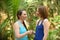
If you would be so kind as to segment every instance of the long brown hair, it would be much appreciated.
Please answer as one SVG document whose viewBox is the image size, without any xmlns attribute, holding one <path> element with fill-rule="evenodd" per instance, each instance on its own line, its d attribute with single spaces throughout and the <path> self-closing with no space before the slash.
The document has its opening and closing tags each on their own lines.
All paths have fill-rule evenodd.
<svg viewBox="0 0 60 40">
<path fill-rule="evenodd" d="M 48 10 L 46 6 L 39 6 L 38 9 L 39 15 L 40 13 L 41 18 L 46 19 L 44 18 L 48 18 Z"/>
</svg>

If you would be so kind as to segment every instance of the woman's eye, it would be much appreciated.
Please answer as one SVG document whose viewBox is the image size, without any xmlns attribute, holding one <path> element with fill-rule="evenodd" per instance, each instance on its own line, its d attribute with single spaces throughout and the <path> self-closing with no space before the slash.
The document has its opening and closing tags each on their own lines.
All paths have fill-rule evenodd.
<svg viewBox="0 0 60 40">
<path fill-rule="evenodd" d="M 25 13 L 24 15 L 26 15 Z"/>
</svg>

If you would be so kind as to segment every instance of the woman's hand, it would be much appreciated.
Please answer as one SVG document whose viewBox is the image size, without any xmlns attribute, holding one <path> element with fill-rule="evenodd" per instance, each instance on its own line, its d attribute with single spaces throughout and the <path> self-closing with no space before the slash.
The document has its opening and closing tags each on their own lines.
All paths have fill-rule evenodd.
<svg viewBox="0 0 60 40">
<path fill-rule="evenodd" d="M 31 35 L 32 33 L 33 35 L 33 30 L 30 30 L 26 32 Z"/>
</svg>

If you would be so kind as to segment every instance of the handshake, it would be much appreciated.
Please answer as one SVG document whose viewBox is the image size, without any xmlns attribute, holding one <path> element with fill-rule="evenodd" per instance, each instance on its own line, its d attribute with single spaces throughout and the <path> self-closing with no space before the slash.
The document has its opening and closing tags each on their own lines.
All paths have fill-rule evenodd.
<svg viewBox="0 0 60 40">
<path fill-rule="evenodd" d="M 35 34 L 35 31 L 31 30 L 28 30 L 27 33 L 31 35 L 31 34 Z"/>
</svg>

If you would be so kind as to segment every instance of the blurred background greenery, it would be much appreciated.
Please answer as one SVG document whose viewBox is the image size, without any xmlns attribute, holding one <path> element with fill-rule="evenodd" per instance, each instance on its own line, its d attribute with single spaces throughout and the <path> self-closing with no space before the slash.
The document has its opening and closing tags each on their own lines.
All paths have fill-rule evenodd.
<svg viewBox="0 0 60 40">
<path fill-rule="evenodd" d="M 50 29 L 49 33 L 48 38 L 47 40 L 60 40 L 60 3 L 59 5 L 60 0 L 0 0 L 0 40 L 14 40 L 14 34 L 13 27 L 12 27 L 14 22 L 17 20 L 16 14 L 17 10 L 21 9 L 25 9 L 27 11 L 28 17 L 27 21 L 28 21 L 30 26 L 29 29 L 31 29 L 35 30 L 36 26 L 35 28 L 36 25 L 35 25 L 37 18 L 35 15 L 36 10 L 38 5 L 43 5 L 48 7 L 49 11 L 49 20 L 51 23 Z M 30 37 L 28 38 L 31 40 L 33 40 L 33 35 Z"/>
</svg>

